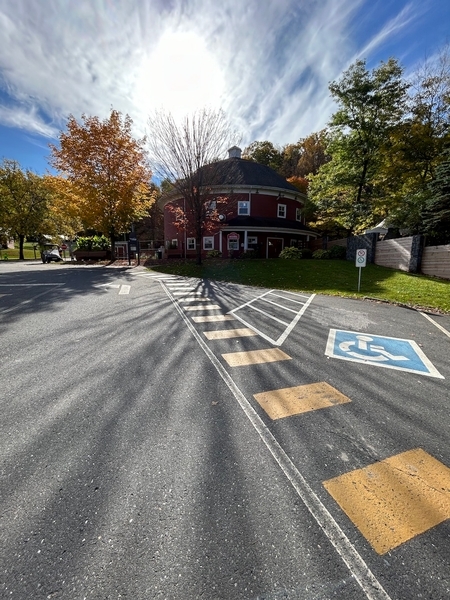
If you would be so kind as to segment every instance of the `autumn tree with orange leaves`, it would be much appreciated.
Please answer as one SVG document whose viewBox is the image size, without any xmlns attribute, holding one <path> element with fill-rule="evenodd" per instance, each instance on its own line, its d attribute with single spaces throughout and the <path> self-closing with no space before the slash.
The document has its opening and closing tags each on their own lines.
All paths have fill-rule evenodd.
<svg viewBox="0 0 450 600">
<path fill-rule="evenodd" d="M 132 223 L 146 215 L 153 201 L 150 189 L 151 172 L 144 147 L 146 139 L 134 139 L 131 130 L 133 121 L 127 114 L 124 118 L 117 110 L 111 110 L 110 116 L 102 121 L 97 117 L 82 115 L 80 124 L 72 114 L 68 120 L 66 131 L 60 133 L 59 138 L 60 147 L 50 145 L 52 155 L 49 162 L 70 182 L 73 192 L 73 198 L 77 205 L 77 212 L 85 228 L 92 228 L 108 236 L 111 242 L 112 257 L 114 256 L 115 242 L 118 234 L 128 231 Z"/>
</svg>

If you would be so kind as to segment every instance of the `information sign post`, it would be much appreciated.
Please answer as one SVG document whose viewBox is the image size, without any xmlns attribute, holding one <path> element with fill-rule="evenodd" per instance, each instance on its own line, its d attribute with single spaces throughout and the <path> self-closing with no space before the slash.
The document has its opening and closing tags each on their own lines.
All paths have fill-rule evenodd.
<svg viewBox="0 0 450 600">
<path fill-rule="evenodd" d="M 360 291 L 361 277 L 361 268 L 366 266 L 367 256 L 367 249 L 357 249 L 356 254 L 356 259 L 355 266 L 359 268 L 358 285 L 358 292 Z"/>
</svg>

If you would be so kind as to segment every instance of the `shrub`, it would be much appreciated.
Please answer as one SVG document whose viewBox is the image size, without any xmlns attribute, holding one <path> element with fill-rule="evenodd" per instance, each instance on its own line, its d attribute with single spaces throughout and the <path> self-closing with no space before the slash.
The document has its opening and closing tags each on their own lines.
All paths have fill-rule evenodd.
<svg viewBox="0 0 450 600">
<path fill-rule="evenodd" d="M 108 238 L 102 235 L 96 235 L 94 236 L 81 236 L 77 237 L 76 242 L 78 250 L 90 251 L 107 250 L 110 248 L 110 242 Z"/>
<path fill-rule="evenodd" d="M 328 259 L 330 258 L 330 254 L 328 250 L 319 249 L 315 251 L 314 251 L 312 255 L 312 258 L 315 259 Z"/>
<path fill-rule="evenodd" d="M 216 250 L 212 250 L 208 251 L 206 257 L 209 258 L 220 258 L 222 257 L 222 253 L 218 250 L 214 249 Z"/>
<path fill-rule="evenodd" d="M 253 249 L 248 249 L 248 250 L 241 253 L 240 252 L 239 258 L 246 259 L 252 259 L 257 258 L 257 252 Z"/>
<path fill-rule="evenodd" d="M 305 248 L 301 250 L 301 258 L 306 259 L 311 259 L 312 257 L 312 250 L 308 248 Z"/>
<path fill-rule="evenodd" d="M 295 247 L 285 247 L 281 252 L 279 256 L 279 258 L 286 259 L 301 259 L 302 257 L 302 250 L 299 249 Z"/>
<path fill-rule="evenodd" d="M 342 246 L 335 245 L 330 248 L 329 253 L 331 259 L 336 259 L 345 260 L 346 258 L 346 247 Z"/>
</svg>

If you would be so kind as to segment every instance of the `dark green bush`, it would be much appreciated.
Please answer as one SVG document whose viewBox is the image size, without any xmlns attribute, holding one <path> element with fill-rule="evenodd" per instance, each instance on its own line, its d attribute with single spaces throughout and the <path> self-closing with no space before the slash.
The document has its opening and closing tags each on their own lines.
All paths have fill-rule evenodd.
<svg viewBox="0 0 450 600">
<path fill-rule="evenodd" d="M 301 250 L 301 257 L 304 259 L 311 259 L 312 257 L 312 250 L 308 248 L 305 248 Z"/>
<path fill-rule="evenodd" d="M 285 247 L 280 253 L 279 258 L 286 259 L 301 259 L 302 257 L 302 251 L 299 249 L 295 247 Z"/>
<path fill-rule="evenodd" d="M 239 258 L 244 259 L 252 259 L 257 258 L 257 252 L 253 249 L 249 249 L 246 251 L 242 252 L 239 254 Z"/>
<path fill-rule="evenodd" d="M 332 259 L 336 259 L 345 260 L 346 258 L 346 247 L 336 245 L 331 247 L 329 251 L 330 257 Z"/>
<path fill-rule="evenodd" d="M 209 258 L 218 258 L 222 257 L 222 253 L 218 250 L 210 250 L 209 252 L 208 250 L 206 257 Z"/>
<path fill-rule="evenodd" d="M 330 258 L 330 254 L 328 250 L 319 249 L 315 251 L 314 251 L 312 255 L 312 258 L 315 259 L 328 259 Z"/>
</svg>

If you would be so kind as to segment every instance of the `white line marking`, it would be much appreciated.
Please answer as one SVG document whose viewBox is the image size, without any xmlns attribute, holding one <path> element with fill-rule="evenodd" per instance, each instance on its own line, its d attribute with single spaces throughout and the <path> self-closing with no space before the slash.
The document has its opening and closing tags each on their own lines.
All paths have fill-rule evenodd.
<svg viewBox="0 0 450 600">
<path fill-rule="evenodd" d="M 121 285 L 119 292 L 119 295 L 126 295 L 130 293 L 130 290 L 131 286 L 129 285 Z"/>
<path fill-rule="evenodd" d="M 1 287 L 29 287 L 48 286 L 52 286 L 52 287 L 64 285 L 66 284 L 62 283 L 37 283 L 17 284 L 2 284 L 4 283 L 0 284 Z"/>
<path fill-rule="evenodd" d="M 369 600 L 392 600 L 386 592 L 338 524 L 284 451 L 276 439 L 259 416 L 223 366 L 208 347 L 182 310 L 168 292 L 169 297 L 190 331 L 225 383 L 239 404 L 260 438 L 266 446 L 313 517 L 354 577 Z"/>
<path fill-rule="evenodd" d="M 211 300 L 209 297 L 205 297 L 194 295 L 190 297 L 178 298 L 178 302 L 182 303 L 191 302 L 207 302 Z"/>
<path fill-rule="evenodd" d="M 447 336 L 450 338 L 450 332 L 443 327 L 438 323 L 431 318 L 430 316 L 425 313 L 418 311 L 421 315 L 427 319 L 440 330 Z"/>
<path fill-rule="evenodd" d="M 288 298 L 280 294 L 278 294 L 274 292 L 272 292 L 271 295 L 278 297 L 279 297 L 290 302 L 302 305 L 306 303 L 301 301 L 290 299 L 292 298 Z"/>
<path fill-rule="evenodd" d="M 316 294 L 312 294 L 294 319 L 285 331 L 280 337 L 277 341 L 277 345 L 281 346 L 293 329 L 298 322 L 301 317 L 304 313 L 309 305 L 315 297 Z"/>
<path fill-rule="evenodd" d="M 290 294 L 296 297 L 303 297 L 307 298 L 307 302 L 302 302 L 296 301 L 276 293 L 276 290 L 270 290 L 260 296 L 251 300 L 227 313 L 232 314 L 237 319 L 247 326 L 254 330 L 259 335 L 276 346 L 281 346 L 293 329 L 307 308 L 314 298 L 316 294 L 313 294 L 307 297 L 293 292 L 283 291 L 283 293 Z M 237 312 L 245 307 L 247 307 L 263 314 L 269 318 L 278 322 L 287 327 L 287 328 L 277 340 L 272 339 L 246 320 L 238 315 Z M 297 316 L 289 323 L 285 322 L 262 310 L 253 305 L 258 299 L 274 305 L 290 312 L 294 312 Z M 302 304 L 302 309 L 299 311 L 295 311 L 291 309 L 273 302 L 266 298 L 269 294 L 281 297 L 285 300 Z"/>
<path fill-rule="evenodd" d="M 284 310 L 297 314 L 298 311 L 294 310 L 295 309 L 288 308 L 280 304 L 270 300 L 266 298 L 265 297 L 262 301 L 273 305 L 283 309 Z"/>
<path fill-rule="evenodd" d="M 20 302 L 16 305 L 15 306 L 5 310 L 0 311 L 0 314 L 5 314 L 11 312 L 15 310 L 20 306 L 28 304 L 40 297 L 45 295 L 51 292 L 52 290 L 53 289 L 49 289 L 37 295 L 36 295 L 29 299 L 22 302 Z M 65 284 L 55 284 L 55 288 Z"/>
<path fill-rule="evenodd" d="M 286 322 L 281 320 L 274 316 L 252 305 L 253 306 L 249 306 L 249 308 L 266 316 L 272 320 L 273 320 L 288 327 L 289 323 Z M 234 310 L 229 312 L 229 314 L 234 314 L 238 319 L 240 318 L 236 315 Z"/>
<path fill-rule="evenodd" d="M 108 283 L 104 284 L 99 284 L 93 287 L 109 287 L 117 289 L 121 288 L 119 284 L 113 284 Z"/>
</svg>

